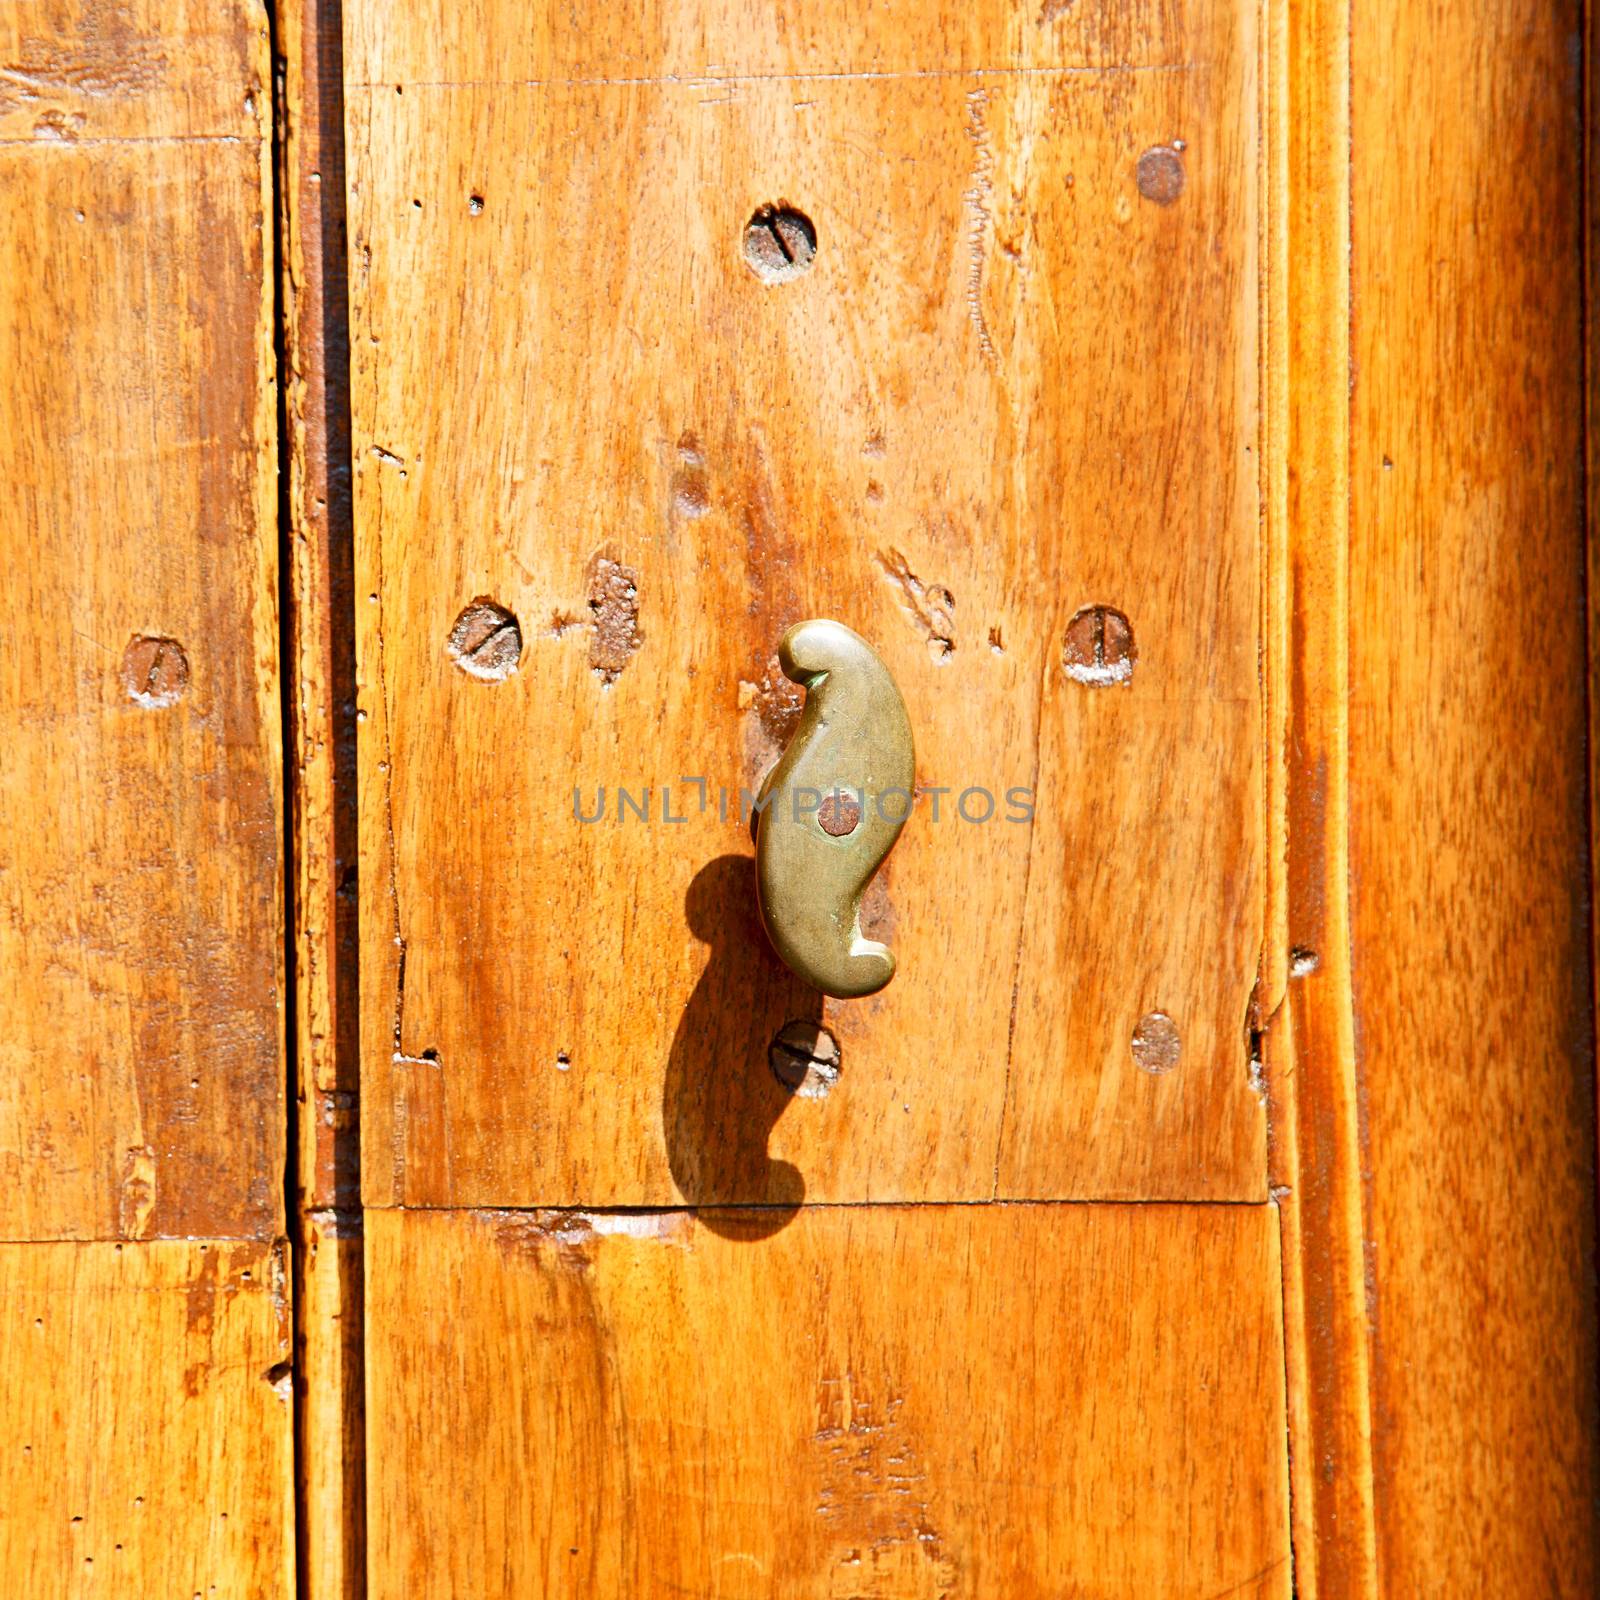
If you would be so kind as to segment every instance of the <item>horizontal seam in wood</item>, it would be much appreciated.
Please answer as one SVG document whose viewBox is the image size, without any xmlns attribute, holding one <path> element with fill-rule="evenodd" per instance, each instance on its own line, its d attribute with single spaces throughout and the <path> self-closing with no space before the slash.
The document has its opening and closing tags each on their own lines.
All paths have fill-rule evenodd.
<svg viewBox="0 0 1600 1600">
<path fill-rule="evenodd" d="M 459 80 L 394 80 L 346 84 L 347 91 L 392 91 L 396 86 L 417 89 L 570 88 L 597 87 L 667 87 L 704 88 L 743 84 L 883 81 L 954 80 L 989 77 L 1026 78 L 1194 73 L 1206 71 L 1208 62 L 1177 62 L 1173 63 L 1127 63 L 994 67 L 782 72 L 776 73 L 679 74 Z"/>
</svg>

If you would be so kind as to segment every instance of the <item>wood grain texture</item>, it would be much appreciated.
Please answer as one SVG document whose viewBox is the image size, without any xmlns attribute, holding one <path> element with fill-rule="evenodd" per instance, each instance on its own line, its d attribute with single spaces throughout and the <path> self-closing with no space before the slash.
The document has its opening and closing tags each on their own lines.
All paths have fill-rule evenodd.
<svg viewBox="0 0 1600 1600">
<path fill-rule="evenodd" d="M 1299 1600 L 1376 1600 L 1378 1582 L 1371 1440 L 1371 1364 L 1360 1103 L 1355 1049 L 1349 894 L 1349 815 L 1350 199 L 1349 8 L 1335 1 L 1277 8 L 1270 37 L 1269 78 L 1268 412 L 1269 542 L 1272 573 L 1268 670 L 1273 687 L 1282 799 L 1282 843 L 1272 854 L 1279 888 L 1273 924 L 1276 972 L 1266 977 L 1261 1003 L 1262 1056 L 1270 1094 L 1270 1174 L 1283 1225 L 1284 1301 L 1296 1590 Z"/>
<path fill-rule="evenodd" d="M 225 140 L 258 147 L 270 114 L 265 77 L 266 18 L 262 9 L 239 0 L 10 0 L 0 17 L 0 143 L 84 146 L 170 140 Z"/>
<path fill-rule="evenodd" d="M 299 1555 L 297 1600 L 361 1600 L 366 1595 L 365 1414 L 365 1348 L 362 1220 L 359 1214 L 311 1210 L 300 1217 L 295 1245 L 295 1340 L 297 1435 L 296 1531 Z"/>
<path fill-rule="evenodd" d="M 0 1559 L 7 1594 L 74 1600 L 78 1597 L 229 1596 L 287 1600 L 294 1593 L 288 1284 L 281 1249 L 268 1245 L 157 1242 L 0 1245 Z"/>
<path fill-rule="evenodd" d="M 1521 0 L 1405 9 L 1358 0 L 1352 14 L 1353 335 L 1350 598 L 1350 867 L 1355 1038 L 1366 1138 L 1378 1554 L 1384 1593 L 1592 1595 L 1597 1581 L 1593 1027 L 1589 945 L 1584 583 L 1580 7 Z"/>
<path fill-rule="evenodd" d="M 341 7 L 336 0 L 283 0 L 278 9 L 280 156 L 279 211 L 290 529 L 288 583 L 291 627 L 288 687 L 294 846 L 293 905 L 296 1012 L 295 1293 L 298 1600 L 359 1600 L 365 1593 L 364 1402 L 357 1028 L 358 964 L 356 916 L 354 610 L 350 491 Z"/>
<path fill-rule="evenodd" d="M 461 1595 L 807 1597 L 963 1597 L 1289 1595 L 1275 1215 L 1269 1207 L 1000 1206 L 805 1208 L 791 1226 L 764 1240 L 738 1234 L 762 1213 L 371 1213 L 368 1238 L 374 1599 Z"/>
<path fill-rule="evenodd" d="M 383 7 L 350 7 L 349 101 L 363 879 L 364 1181 L 370 1204 L 641 1203 L 1069 1195 L 1262 1198 L 1266 1117 L 1250 1078 L 1246 1030 L 1262 935 L 1255 18 L 1241 5 L 920 8 L 859 30 L 848 7 L 670 6 L 585 12 L 582 28 L 511 5 Z M 926 792 L 867 921 L 900 952 L 900 975 L 878 998 L 826 1007 L 773 961 L 756 924 L 746 830 L 717 816 L 717 789 L 754 788 L 792 728 L 796 701 L 772 658 L 783 627 L 807 615 L 834 615 L 872 639 L 907 695 L 923 787 L 949 786 L 938 823 Z M 791 1102 L 767 1071 L 766 1044 L 786 1020 L 820 1018 L 839 1036 L 844 1070 L 828 1098 Z M 1097 603 L 1130 616 L 1139 660 L 1128 684 L 1092 688 L 1065 676 L 1064 636 L 1077 609 Z M 740 255 L 753 209 L 779 199 L 803 208 L 821 239 L 812 271 L 777 288 L 758 281 Z M 446 652 L 456 614 L 483 596 L 521 620 L 520 667 L 502 683 L 475 681 Z M 1130 1049 L 1140 1018 L 1158 1010 L 1177 1020 L 1178 1069 L 1140 1071 Z M 1184 180 L 1169 205 L 1140 191 L 1138 160 L 1160 146 Z M 1000 795 L 997 820 L 969 825 L 952 810 L 968 784 Z M 616 821 L 617 787 L 651 790 L 652 825 Z M 1038 790 L 1034 826 L 1002 821 L 1011 786 Z M 572 802 L 603 784 L 611 820 L 579 825 Z M 680 775 L 708 780 L 708 811 Z"/>
<path fill-rule="evenodd" d="M 1600 115 L 1596 109 L 1600 92 L 1600 9 L 1588 4 L 1584 11 L 1583 59 L 1584 161 L 1585 186 L 1583 220 L 1585 295 L 1583 324 L 1585 339 L 1585 474 L 1589 672 L 1589 888 L 1592 994 L 1600 998 L 1600 806 L 1600 780 L 1596 773 L 1595 751 L 1600 750 L 1600 333 L 1595 309 L 1600 306 L 1600 243 L 1595 234 L 1600 218 Z M 1600 1071 L 1596 1071 L 1597 1123 L 1600 1127 Z"/>
<path fill-rule="evenodd" d="M 0 1237 L 270 1236 L 282 1227 L 281 935 L 274 386 L 265 29 L 254 9 L 30 4 L 6 8 L 0 51 L 0 367 L 10 375 L 0 430 L 0 535 L 8 565 L 0 600 L 0 742 L 0 1004 L 8 1034 L 0 1075 Z"/>
<path fill-rule="evenodd" d="M 294 912 L 299 1130 L 298 1172 L 302 1202 L 310 1208 L 349 1208 L 359 1201 L 359 1079 L 353 547 L 352 543 L 341 10 L 337 0 L 283 0 L 276 25 L 282 62 L 279 210 L 282 238 L 285 399 L 289 493 L 290 713 L 294 847 Z"/>
</svg>

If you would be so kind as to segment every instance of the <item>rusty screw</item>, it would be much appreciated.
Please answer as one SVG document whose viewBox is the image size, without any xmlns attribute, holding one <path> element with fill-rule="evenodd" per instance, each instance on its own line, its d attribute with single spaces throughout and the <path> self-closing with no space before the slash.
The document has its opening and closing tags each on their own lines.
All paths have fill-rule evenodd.
<svg viewBox="0 0 1600 1600">
<path fill-rule="evenodd" d="M 172 705 L 182 696 L 189 682 L 189 665 L 183 647 L 173 638 L 140 635 L 134 637 L 127 646 L 122 662 L 121 675 L 125 692 L 134 703 L 147 708 L 160 708 Z"/>
<path fill-rule="evenodd" d="M 459 614 L 448 637 L 447 648 L 453 661 L 465 673 L 482 681 L 499 683 L 516 670 L 522 649 L 521 627 L 513 613 L 486 597 L 479 596 Z"/>
<path fill-rule="evenodd" d="M 746 262 L 764 283 L 783 283 L 800 276 L 810 268 L 816 253 L 818 236 L 810 219 L 794 208 L 783 205 L 765 205 L 752 215 L 744 230 L 743 249 Z"/>
<path fill-rule="evenodd" d="M 848 837 L 860 823 L 861 813 L 860 799 L 852 793 L 842 790 L 836 790 L 829 793 L 820 806 L 818 813 L 818 821 L 823 831 L 833 837 Z"/>
<path fill-rule="evenodd" d="M 1136 182 L 1141 195 L 1159 205 L 1169 206 L 1179 198 L 1185 185 L 1185 168 L 1180 152 L 1181 146 L 1153 146 L 1139 157 L 1136 167 Z"/>
<path fill-rule="evenodd" d="M 791 1019 L 780 1029 L 769 1045 L 768 1060 L 778 1082 L 798 1098 L 824 1098 L 837 1082 L 840 1066 L 840 1048 L 834 1036 L 818 1022 Z"/>
<path fill-rule="evenodd" d="M 1106 686 L 1130 681 L 1138 655 L 1130 624 L 1125 614 L 1110 607 L 1095 605 L 1082 608 L 1072 618 L 1066 631 L 1063 664 L 1068 676 L 1075 681 L 1094 686 Z"/>
</svg>

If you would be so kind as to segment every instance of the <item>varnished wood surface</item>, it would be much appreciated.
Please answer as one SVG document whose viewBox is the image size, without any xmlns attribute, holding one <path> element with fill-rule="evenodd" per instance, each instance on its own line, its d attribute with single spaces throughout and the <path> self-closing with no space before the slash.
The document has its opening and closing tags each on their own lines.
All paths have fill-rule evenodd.
<svg viewBox="0 0 1600 1600">
<path fill-rule="evenodd" d="M 1255 14 L 1220 0 L 1171 8 L 922 7 L 855 30 L 846 11 L 686 6 L 540 22 L 518 5 L 398 8 L 350 7 L 349 122 L 360 693 L 365 1187 L 369 1203 L 422 1205 L 1072 1196 L 1263 1198 L 1265 1115 L 1245 1035 L 1263 937 Z M 792 728 L 795 701 L 772 656 L 784 626 L 809 614 L 839 617 L 880 649 L 909 701 L 923 786 L 1036 789 L 1035 823 L 966 824 L 927 794 L 889 862 L 868 922 L 906 954 L 891 988 L 868 1002 L 825 1006 L 772 960 L 755 920 L 746 830 L 717 816 L 716 789 L 754 788 Z M 843 1070 L 827 1099 L 790 1102 L 766 1068 L 766 1044 L 786 1021 L 820 1018 L 838 1035 Z M 812 270 L 781 287 L 761 283 L 740 256 L 748 216 L 776 200 L 804 209 L 821 241 Z M 1138 660 L 1128 683 L 1092 688 L 1062 665 L 1070 619 L 1098 603 L 1130 617 Z M 454 666 L 446 644 L 459 611 L 482 596 L 516 613 L 523 636 L 518 670 L 491 684 Z M 1173 1018 L 1180 1050 L 1172 1071 L 1141 1069 L 1131 1044 L 1144 1016 Z M 652 788 L 653 825 L 615 821 L 617 787 Z M 603 784 L 613 820 L 579 825 L 572 798 Z M 1140 158 L 1158 148 L 1171 184 L 1140 183 Z M 679 775 L 708 780 L 706 813 Z M 686 823 L 662 822 L 663 784 Z"/>
<path fill-rule="evenodd" d="M 1298 1600 L 1376 1600 L 1378 1579 L 1372 1461 L 1368 1250 L 1349 909 L 1348 655 L 1350 394 L 1350 50 L 1348 5 L 1336 1 L 1281 8 L 1274 20 L 1269 59 L 1268 427 L 1269 631 L 1267 666 L 1273 684 L 1282 842 L 1273 852 L 1278 902 L 1273 914 L 1275 970 L 1265 975 L 1258 1027 L 1270 1099 L 1270 1176 L 1282 1220 L 1295 1578 Z"/>
<path fill-rule="evenodd" d="M 359 1213 L 308 1211 L 299 1218 L 295 1253 L 296 1532 L 298 1549 L 298 1600 L 360 1600 L 366 1593 L 366 1535 L 365 1336 L 362 1221 Z"/>
<path fill-rule="evenodd" d="M 290 1282 L 283 1242 L 282 849 L 269 73 L 266 16 L 254 5 L 23 3 L 0 15 L 0 365 L 9 378 L 0 418 L 0 635 L 0 1009 L 7 1035 L 0 1071 L 0 1239 L 0 1258 L 0 1592 L 25 1597 L 233 1595 L 288 1600 L 295 1588 Z"/>
<path fill-rule="evenodd" d="M 0 535 L 8 568 L 0 599 L 0 1004 L 7 1044 L 0 1061 L 0 1238 L 270 1235 L 282 1225 L 281 915 L 271 218 L 266 193 L 270 116 L 265 21 L 250 8 L 9 6 L 0 31 L 0 369 L 9 374 L 0 429 Z M 127 657 L 138 636 L 162 641 L 171 682 L 148 694 L 150 657 Z"/>
<path fill-rule="evenodd" d="M 739 1236 L 761 1213 L 647 1214 L 371 1212 L 369 1222 L 372 1597 L 665 1596 L 1042 1600 L 1046 1596 L 1286 1596 L 1290 1594 L 1276 1219 L 1271 1207 L 1008 1206 L 811 1208 L 770 1238 Z"/>
<path fill-rule="evenodd" d="M 212 1596 L 288 1600 L 294 1593 L 289 1288 L 282 1249 L 254 1243 L 143 1242 L 0 1244 L 0 1577 L 6 1594 L 40 1600 Z"/>
<path fill-rule="evenodd" d="M 1359 0 L 1352 13 L 1353 337 L 1350 596 L 1350 866 L 1356 1053 L 1365 1113 L 1377 1539 L 1384 1592 L 1590 1595 L 1597 1582 L 1593 1026 L 1585 854 L 1587 835 L 1583 466 L 1580 7 L 1523 0 L 1422 10 Z"/>
<path fill-rule="evenodd" d="M 42 154 L 53 148 L 196 139 L 257 145 L 270 124 L 271 108 L 266 95 L 266 17 L 260 9 L 239 0 L 12 0 L 0 17 L 0 143 L 30 145 Z"/>
</svg>

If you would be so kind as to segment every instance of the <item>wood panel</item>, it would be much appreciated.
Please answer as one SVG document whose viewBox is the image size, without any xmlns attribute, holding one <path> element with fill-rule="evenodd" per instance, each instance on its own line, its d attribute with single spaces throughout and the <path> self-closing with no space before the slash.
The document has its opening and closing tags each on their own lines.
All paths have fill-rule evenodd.
<svg viewBox="0 0 1600 1600">
<path fill-rule="evenodd" d="M 1270 1207 L 1004 1206 L 805 1208 L 787 1229 L 759 1238 L 770 1213 L 371 1213 L 369 1220 L 372 1599 L 475 1594 L 847 1597 L 1285 1596 L 1290 1593 L 1275 1214 Z"/>
<path fill-rule="evenodd" d="M 1597 1581 L 1593 1030 L 1585 853 L 1587 834 L 1583 465 L 1580 7 L 1518 0 L 1405 9 L 1359 0 L 1352 13 L 1353 373 L 1349 646 L 1350 871 L 1355 1047 L 1365 1119 L 1378 1556 L 1384 1592 L 1590 1594 Z"/>
<path fill-rule="evenodd" d="M 0 1011 L 8 1021 L 0 1068 L 0 1237 L 269 1236 L 282 1225 L 281 942 L 274 413 L 264 20 L 245 6 L 191 19 L 185 7 L 28 4 L 7 9 L 0 51 L 0 367 L 9 375 L 0 430 L 0 538 L 8 557 L 0 601 L 0 740 Z"/>
<path fill-rule="evenodd" d="M 366 1535 L 365 1340 L 362 1220 L 360 1213 L 308 1211 L 299 1219 L 294 1262 L 296 1400 L 296 1527 L 299 1556 L 297 1600 L 362 1600 L 366 1593 Z"/>
<path fill-rule="evenodd" d="M 23 1596 L 242 1596 L 287 1599 L 294 1593 L 289 1291 L 282 1249 L 265 1244 L 156 1243 L 55 1243 L 0 1246 L 0 1568 L 8 1593 Z"/>
<path fill-rule="evenodd" d="M 298 1600 L 359 1600 L 365 1593 L 362 1259 L 359 1162 L 359 1109 L 353 548 L 351 529 L 341 8 L 337 0 L 281 0 L 275 41 L 281 58 L 279 213 L 282 243 L 285 418 L 288 465 L 290 651 L 288 666 L 296 1018 L 294 1063 L 298 1137 L 294 1154 Z"/>
<path fill-rule="evenodd" d="M 349 101 L 363 876 L 364 1181 L 369 1202 L 426 1205 L 1073 1196 L 1263 1197 L 1265 1122 L 1245 1037 L 1262 936 L 1254 8 L 1199 0 L 1181 7 L 928 7 L 858 30 L 849 8 L 623 7 L 573 29 L 515 6 L 352 7 Z M 774 963 L 758 930 L 738 788 L 754 788 L 792 728 L 796 700 L 772 656 L 783 626 L 808 614 L 835 614 L 881 648 L 910 704 L 923 792 L 868 921 L 900 951 L 900 976 L 874 1000 L 826 1006 Z M 740 255 L 744 223 L 764 202 L 800 206 L 820 237 L 812 270 L 781 286 L 760 282 Z M 766 1044 L 786 1021 L 822 1019 L 838 1038 L 844 1067 L 827 1097 L 792 1101 L 767 1070 Z M 1066 674 L 1071 619 L 1098 604 L 1130 617 L 1137 660 L 1127 681 L 1090 685 Z M 446 645 L 460 611 L 485 598 L 519 619 L 515 672 L 491 682 L 458 669 Z M 1136 1059 L 1135 1035 L 1151 1016 L 1171 1019 L 1178 1048 Z M 953 806 L 969 784 L 1002 797 L 989 824 L 961 822 Z M 651 790 L 652 824 L 617 821 L 617 787 Z M 1011 787 L 1037 791 L 1034 824 L 1003 821 Z M 577 823 L 573 799 L 605 786 L 608 821 Z"/>
<path fill-rule="evenodd" d="M 1268 364 L 1273 400 L 1268 412 L 1269 544 L 1273 582 L 1268 662 L 1275 693 L 1274 735 L 1279 753 L 1282 843 L 1272 852 L 1280 908 L 1274 916 L 1276 973 L 1268 976 L 1260 1002 L 1261 1051 L 1270 1093 L 1270 1177 L 1282 1220 L 1296 1600 L 1377 1600 L 1378 1584 L 1372 1458 L 1368 1251 L 1360 1090 L 1356 1053 L 1350 915 L 1349 783 L 1350 241 L 1350 17 L 1344 0 L 1277 8 L 1271 37 Z"/>
<path fill-rule="evenodd" d="M 265 96 L 266 18 L 252 5 L 211 0 L 10 0 L 0 18 L 0 142 L 54 147 L 186 139 L 216 140 L 258 146 L 271 108 Z"/>
<path fill-rule="evenodd" d="M 283 64 L 280 217 L 283 239 L 283 317 L 290 538 L 288 571 L 292 658 L 289 675 L 297 1020 L 295 1059 L 300 1110 L 297 1161 L 303 1199 L 311 1208 L 350 1207 L 359 1199 L 359 1094 L 354 632 L 341 18 L 339 0 L 284 0 L 279 27 Z"/>
</svg>

